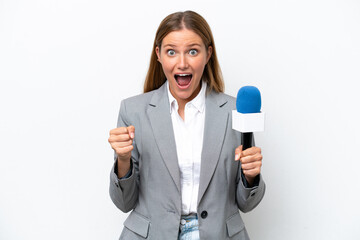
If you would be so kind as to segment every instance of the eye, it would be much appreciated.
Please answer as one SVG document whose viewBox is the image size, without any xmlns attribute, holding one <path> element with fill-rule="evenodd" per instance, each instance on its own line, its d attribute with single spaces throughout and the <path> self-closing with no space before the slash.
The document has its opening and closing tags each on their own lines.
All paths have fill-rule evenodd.
<svg viewBox="0 0 360 240">
<path fill-rule="evenodd" d="M 168 50 L 167 53 L 169 56 L 174 56 L 175 55 L 175 51 L 173 50 Z"/>
<path fill-rule="evenodd" d="M 194 56 L 199 52 L 195 49 L 191 49 L 189 52 L 190 55 Z"/>
</svg>

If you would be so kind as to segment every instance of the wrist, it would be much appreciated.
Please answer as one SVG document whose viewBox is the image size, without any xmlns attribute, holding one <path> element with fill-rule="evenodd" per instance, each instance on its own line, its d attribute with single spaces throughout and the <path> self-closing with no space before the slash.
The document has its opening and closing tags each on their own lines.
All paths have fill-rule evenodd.
<svg viewBox="0 0 360 240">
<path fill-rule="evenodd" d="M 121 178 L 125 176 L 129 171 L 131 166 L 130 161 L 131 161 L 130 158 L 126 160 L 120 159 L 118 156 L 117 161 L 117 174 L 119 178 Z"/>
<path fill-rule="evenodd" d="M 255 177 L 253 177 L 245 176 L 245 178 L 247 182 L 249 187 L 252 187 L 253 186 Z"/>
</svg>

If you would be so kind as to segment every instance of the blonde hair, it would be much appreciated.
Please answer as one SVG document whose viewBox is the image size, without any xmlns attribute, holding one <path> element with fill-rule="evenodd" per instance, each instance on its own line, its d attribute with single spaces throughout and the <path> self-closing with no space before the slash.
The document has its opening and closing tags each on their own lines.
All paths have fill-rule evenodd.
<svg viewBox="0 0 360 240">
<path fill-rule="evenodd" d="M 149 68 L 146 77 L 144 85 L 144 93 L 157 89 L 166 82 L 166 77 L 163 71 L 161 63 L 157 61 L 156 48 L 157 47 L 161 49 L 162 40 L 171 32 L 180 30 L 185 28 L 193 31 L 200 36 L 206 48 L 211 47 L 212 49 L 212 54 L 204 69 L 202 80 L 206 82 L 210 91 L 213 90 L 217 92 L 224 92 L 224 84 L 222 75 L 216 52 L 214 40 L 210 27 L 204 18 L 197 13 L 192 11 L 186 11 L 184 12 L 178 12 L 168 15 L 160 24 L 157 30 L 151 55 Z"/>
</svg>

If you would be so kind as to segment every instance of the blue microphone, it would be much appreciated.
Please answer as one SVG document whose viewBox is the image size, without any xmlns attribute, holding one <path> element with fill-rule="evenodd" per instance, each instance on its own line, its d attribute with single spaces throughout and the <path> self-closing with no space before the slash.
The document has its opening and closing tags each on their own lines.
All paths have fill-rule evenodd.
<svg viewBox="0 0 360 240">
<path fill-rule="evenodd" d="M 259 89 L 253 86 L 243 86 L 238 92 L 236 102 L 236 108 L 238 112 L 246 114 L 249 113 L 259 113 L 261 108 L 261 95 Z"/>
<path fill-rule="evenodd" d="M 236 102 L 236 106 L 237 112 L 233 111 L 233 129 L 237 130 L 241 132 L 241 141 L 243 146 L 243 150 L 252 147 L 254 142 L 253 137 L 253 131 L 263 131 L 264 125 L 264 114 L 260 112 L 261 108 L 261 95 L 259 89 L 253 86 L 243 86 L 238 92 Z"/>
</svg>

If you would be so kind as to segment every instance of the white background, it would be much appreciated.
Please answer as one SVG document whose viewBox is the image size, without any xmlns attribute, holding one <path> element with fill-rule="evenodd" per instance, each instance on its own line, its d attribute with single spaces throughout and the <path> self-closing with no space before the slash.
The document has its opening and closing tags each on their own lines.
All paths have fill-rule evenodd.
<svg viewBox="0 0 360 240">
<path fill-rule="evenodd" d="M 263 0 L 223 2 L 209 1 L 169 1 L 61 0 L 0 0 L 0 239 L 9 240 L 32 239 L 36 240 L 85 239 L 118 239 L 125 216 L 113 205 L 108 194 L 109 173 L 113 160 L 113 153 L 107 141 L 109 129 L 115 128 L 120 100 L 141 93 L 156 29 L 165 16 L 175 11 L 191 9 L 203 15 L 212 28 L 228 94 L 235 96 L 242 85 L 256 85 L 262 93 L 263 105 L 262 110 L 266 112 L 266 132 L 256 134 L 257 143 L 263 150 L 263 175 L 267 185 L 266 195 L 258 207 L 243 216 L 251 238 L 257 240 L 360 239 L 359 135 L 360 35 L 360 2 L 355 0 Z"/>
</svg>

